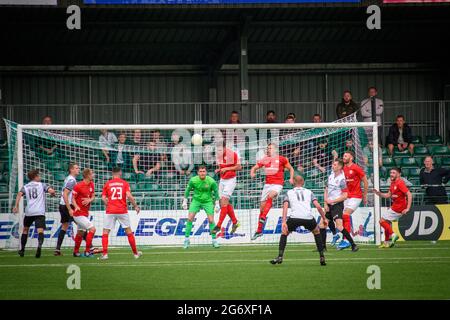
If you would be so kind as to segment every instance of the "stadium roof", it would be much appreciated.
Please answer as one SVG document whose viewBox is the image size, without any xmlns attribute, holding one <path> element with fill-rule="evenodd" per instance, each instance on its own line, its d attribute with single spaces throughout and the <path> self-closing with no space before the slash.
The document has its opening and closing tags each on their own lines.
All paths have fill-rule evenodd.
<svg viewBox="0 0 450 320">
<path fill-rule="evenodd" d="M 62 6 L 52 7 L 0 7 L 0 37 L 2 45 L 2 66 L 12 66 L 137 65 L 195 65 L 219 70 L 223 64 L 237 64 L 239 56 L 239 33 L 243 30 L 248 31 L 248 64 L 282 64 L 375 63 L 416 62 L 448 63 L 448 51 L 444 50 L 446 39 L 450 33 L 450 5 L 429 5 L 419 6 L 383 5 L 382 10 L 382 29 L 369 31 L 366 27 L 366 5 L 347 5 L 260 7 L 237 8 L 233 7 L 209 8 L 136 6 L 120 7 L 82 7 L 82 30 L 70 31 L 66 28 L 66 8 Z"/>
</svg>

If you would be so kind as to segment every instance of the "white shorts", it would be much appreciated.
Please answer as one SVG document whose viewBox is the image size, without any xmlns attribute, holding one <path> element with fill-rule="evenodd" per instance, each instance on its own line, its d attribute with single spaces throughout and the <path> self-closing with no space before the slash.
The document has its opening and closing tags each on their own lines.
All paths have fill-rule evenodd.
<svg viewBox="0 0 450 320">
<path fill-rule="evenodd" d="M 403 215 L 396 212 L 390 208 L 387 211 L 382 214 L 382 219 L 389 221 L 396 221 Z"/>
<path fill-rule="evenodd" d="M 358 198 L 349 198 L 344 201 L 344 212 L 346 208 L 350 209 L 353 211 L 355 211 L 360 205 L 362 201 L 362 199 Z"/>
<path fill-rule="evenodd" d="M 73 219 L 77 226 L 79 231 L 80 230 L 85 231 L 90 229 L 95 226 L 93 224 L 88 217 L 84 216 L 74 216 Z"/>
<path fill-rule="evenodd" d="M 233 193 L 236 186 L 236 177 L 229 179 L 221 179 L 219 183 L 219 194 L 220 198 L 224 197 L 230 199 Z"/>
<path fill-rule="evenodd" d="M 125 229 L 130 227 L 130 222 L 129 215 L 130 214 L 127 213 L 123 214 L 105 214 L 104 227 L 103 226 L 104 229 L 113 230 L 115 226 L 116 221 L 119 221 L 120 225 Z"/>
<path fill-rule="evenodd" d="M 278 196 L 281 192 L 283 188 L 283 185 L 275 184 L 265 184 L 263 189 L 262 192 L 260 202 L 261 200 L 261 202 L 266 200 L 269 193 L 272 192 L 272 191 L 277 193 Z"/>
</svg>

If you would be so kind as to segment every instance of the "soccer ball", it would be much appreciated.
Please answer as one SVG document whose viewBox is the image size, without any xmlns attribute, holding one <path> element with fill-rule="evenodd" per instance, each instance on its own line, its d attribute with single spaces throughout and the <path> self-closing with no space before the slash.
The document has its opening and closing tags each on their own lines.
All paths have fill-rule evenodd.
<svg viewBox="0 0 450 320">
<path fill-rule="evenodd" d="M 202 145 L 203 140 L 201 135 L 199 134 L 194 134 L 192 137 L 191 142 L 192 140 L 192 144 L 197 146 Z"/>
</svg>

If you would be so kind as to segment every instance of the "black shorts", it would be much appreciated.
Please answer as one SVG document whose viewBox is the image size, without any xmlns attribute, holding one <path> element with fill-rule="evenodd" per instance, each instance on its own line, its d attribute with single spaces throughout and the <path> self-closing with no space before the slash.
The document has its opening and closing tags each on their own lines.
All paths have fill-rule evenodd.
<svg viewBox="0 0 450 320">
<path fill-rule="evenodd" d="M 59 207 L 59 211 L 61 216 L 61 223 L 68 223 L 73 221 L 73 217 L 71 217 L 67 208 L 66 205 L 61 205 L 60 203 Z"/>
<path fill-rule="evenodd" d="M 41 228 L 45 230 L 46 226 L 45 220 L 45 216 L 44 215 L 40 215 L 38 216 L 25 216 L 23 221 L 24 227 L 25 227 L 29 228 L 33 223 L 34 221 L 35 227 L 37 229 Z"/>
<path fill-rule="evenodd" d="M 317 227 L 317 223 L 315 219 L 314 218 L 310 219 L 305 219 L 293 218 L 289 217 L 286 222 L 288 229 L 289 232 L 295 231 L 298 227 L 302 226 L 310 231 L 312 231 Z"/>
<path fill-rule="evenodd" d="M 343 215 L 344 206 L 344 202 L 340 202 L 333 205 L 329 205 L 329 213 L 332 219 L 334 220 L 338 219 L 342 219 Z"/>
</svg>

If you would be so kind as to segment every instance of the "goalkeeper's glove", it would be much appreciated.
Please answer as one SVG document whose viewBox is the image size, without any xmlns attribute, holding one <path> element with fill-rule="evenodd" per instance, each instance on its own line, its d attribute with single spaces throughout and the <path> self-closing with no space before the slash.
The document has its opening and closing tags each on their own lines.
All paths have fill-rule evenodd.
<svg viewBox="0 0 450 320">
<path fill-rule="evenodd" d="M 218 213 L 220 210 L 220 204 L 218 200 L 215 202 L 215 213 Z"/>
<path fill-rule="evenodd" d="M 182 207 L 183 210 L 187 210 L 188 209 L 187 198 L 183 198 Z"/>
</svg>

